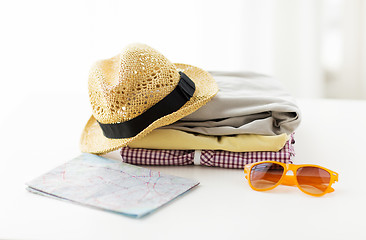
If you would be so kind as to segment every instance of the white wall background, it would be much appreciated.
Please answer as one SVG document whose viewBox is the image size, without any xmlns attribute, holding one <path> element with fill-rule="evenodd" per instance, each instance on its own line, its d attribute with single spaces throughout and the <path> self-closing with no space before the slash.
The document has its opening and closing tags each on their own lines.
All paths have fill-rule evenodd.
<svg viewBox="0 0 366 240">
<path fill-rule="evenodd" d="M 132 42 L 141 42 L 152 46 L 168 57 L 171 61 L 193 64 L 208 70 L 253 71 L 272 75 L 282 81 L 290 92 L 297 97 L 366 98 L 366 0 L 235 0 L 217 1 L 192 0 L 178 1 L 159 0 L 151 1 L 146 0 L 124 1 L 111 0 L 95 1 L 27 1 L 15 0 L 13 1 L 0 1 L 0 76 L 1 86 L 0 98 L 2 107 L 8 107 L 7 101 L 14 101 L 30 92 L 76 92 L 87 95 L 87 78 L 90 65 L 98 59 L 111 57 L 119 53 L 124 46 Z"/>
</svg>

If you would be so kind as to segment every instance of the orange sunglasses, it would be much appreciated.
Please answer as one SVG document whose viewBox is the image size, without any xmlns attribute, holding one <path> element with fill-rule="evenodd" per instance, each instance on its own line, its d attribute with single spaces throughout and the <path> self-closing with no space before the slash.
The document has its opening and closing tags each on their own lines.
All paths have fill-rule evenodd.
<svg viewBox="0 0 366 240">
<path fill-rule="evenodd" d="M 246 174 L 245 178 L 248 179 L 249 184 L 252 189 L 258 191 L 266 191 L 274 188 L 281 184 L 291 186 L 295 185 L 304 193 L 314 196 L 321 196 L 327 193 L 333 192 L 335 190 L 330 186 L 336 181 L 338 181 L 338 173 L 335 172 L 320 166 L 309 164 L 298 165 L 292 164 L 287 164 L 274 161 L 263 161 L 256 163 L 245 165 L 244 172 Z M 293 175 L 285 175 L 290 169 L 293 173 Z"/>
</svg>

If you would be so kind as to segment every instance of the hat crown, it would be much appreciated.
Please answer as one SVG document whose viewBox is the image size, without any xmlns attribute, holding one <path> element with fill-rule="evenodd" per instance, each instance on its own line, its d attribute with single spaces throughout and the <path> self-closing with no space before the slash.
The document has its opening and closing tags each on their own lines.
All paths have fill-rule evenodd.
<svg viewBox="0 0 366 240">
<path fill-rule="evenodd" d="M 171 92 L 178 84 L 180 77 L 179 73 L 174 64 L 173 64 L 159 52 L 149 46 L 141 44 L 133 44 L 126 47 L 122 53 L 110 59 L 99 61 L 92 67 L 89 77 L 89 96 L 92 107 L 93 115 L 100 123 L 112 123 L 123 122 L 134 118 L 141 114 L 161 100 Z"/>
</svg>

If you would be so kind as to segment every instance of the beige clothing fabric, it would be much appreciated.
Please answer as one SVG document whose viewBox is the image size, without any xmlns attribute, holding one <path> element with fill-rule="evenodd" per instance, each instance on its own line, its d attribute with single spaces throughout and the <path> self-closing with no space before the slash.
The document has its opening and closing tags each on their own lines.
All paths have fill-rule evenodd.
<svg viewBox="0 0 366 240">
<path fill-rule="evenodd" d="M 271 136 L 267 136 L 251 134 L 246 134 L 227 136 L 206 136 L 208 135 L 190 133 L 183 131 L 171 129 L 155 129 L 143 138 L 137 140 L 128 145 L 132 148 L 163 149 L 192 150 L 199 150 L 203 149 L 210 150 L 222 150 L 236 152 L 270 151 L 278 151 L 282 149 L 288 139 L 288 135 L 284 134 Z"/>
<path fill-rule="evenodd" d="M 219 87 L 219 92 L 212 100 L 198 110 L 174 123 L 162 128 L 180 130 L 208 135 L 256 134 L 263 135 L 280 135 L 284 133 L 291 135 L 299 125 L 301 120 L 300 111 L 294 99 L 284 88 L 280 82 L 273 78 L 255 73 L 225 73 L 211 72 Z"/>
</svg>

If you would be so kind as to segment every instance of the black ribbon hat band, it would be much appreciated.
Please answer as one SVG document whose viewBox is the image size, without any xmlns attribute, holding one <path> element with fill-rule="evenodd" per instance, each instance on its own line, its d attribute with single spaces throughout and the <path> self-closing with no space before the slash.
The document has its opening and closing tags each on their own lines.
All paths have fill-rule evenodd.
<svg viewBox="0 0 366 240">
<path fill-rule="evenodd" d="M 193 95 L 195 91 L 195 85 L 193 81 L 185 74 L 183 72 L 179 72 L 180 76 L 180 79 L 176 88 L 165 97 L 153 106 L 140 115 L 134 118 L 124 122 L 118 123 L 109 124 L 105 124 L 98 122 L 102 130 L 105 137 L 114 139 L 127 138 L 133 137 L 142 131 L 152 123 L 158 119 L 174 112 L 178 110 L 187 102 L 188 102 Z"/>
</svg>

